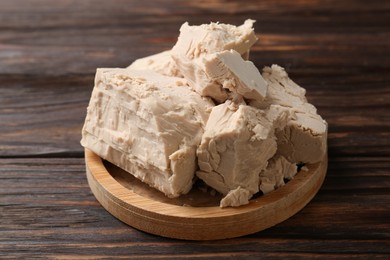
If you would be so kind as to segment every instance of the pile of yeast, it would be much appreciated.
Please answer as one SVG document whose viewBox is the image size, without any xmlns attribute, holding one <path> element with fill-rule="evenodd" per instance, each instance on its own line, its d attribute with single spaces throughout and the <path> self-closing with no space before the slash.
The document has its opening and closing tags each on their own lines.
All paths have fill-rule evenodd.
<svg viewBox="0 0 390 260">
<path fill-rule="evenodd" d="M 196 178 L 200 178 L 208 185 L 224 195 L 220 203 L 221 207 L 246 205 L 252 196 L 260 191 L 265 194 L 283 185 L 297 173 L 297 165 L 316 163 L 323 159 L 327 148 L 327 124 L 317 113 L 315 107 L 306 101 L 305 90 L 293 82 L 282 67 L 275 65 L 263 69 L 262 73 L 248 60 L 250 49 L 257 39 L 253 29 L 253 20 L 247 20 L 242 26 L 214 23 L 191 27 L 186 23 L 181 26 L 178 41 L 171 50 L 137 60 L 127 68 L 97 68 L 94 86 L 82 132 L 81 144 L 103 158 L 127 171 L 142 181 L 173 198 L 189 192 Z"/>
</svg>

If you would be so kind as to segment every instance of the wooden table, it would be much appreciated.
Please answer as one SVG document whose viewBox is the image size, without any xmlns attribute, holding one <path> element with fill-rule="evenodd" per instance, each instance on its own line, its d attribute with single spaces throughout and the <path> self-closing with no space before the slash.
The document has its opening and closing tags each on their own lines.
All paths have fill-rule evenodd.
<svg viewBox="0 0 390 260">
<path fill-rule="evenodd" d="M 266 257 L 273 259 L 286 258 L 351 258 L 370 259 L 375 258 L 390 259 L 390 2 L 377 0 L 365 1 L 201 1 L 91 1 L 60 0 L 5 1 L 0 1 L 0 258 L 60 258 L 64 259 L 135 258 L 233 258 L 242 259 Z M 187 20 L 192 24 L 208 23 L 210 20 L 236 24 L 242 23 L 247 17 L 258 20 L 255 26 L 261 40 L 253 48 L 251 58 L 258 67 L 275 63 L 284 66 L 295 81 L 307 89 L 308 100 L 318 107 L 319 113 L 329 122 L 329 169 L 324 185 L 312 202 L 295 216 L 273 228 L 245 237 L 220 241 L 190 242 L 159 237 L 136 230 L 120 222 L 103 209 L 93 196 L 86 181 L 83 150 L 79 143 L 81 130 L 97 67 L 124 67 L 137 58 L 171 48 L 177 38 L 179 26 Z"/>
</svg>

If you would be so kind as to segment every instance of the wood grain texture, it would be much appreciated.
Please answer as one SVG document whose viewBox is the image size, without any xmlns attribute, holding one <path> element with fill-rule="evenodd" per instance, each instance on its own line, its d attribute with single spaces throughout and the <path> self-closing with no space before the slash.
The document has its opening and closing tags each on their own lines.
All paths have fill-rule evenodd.
<svg viewBox="0 0 390 260">
<path fill-rule="evenodd" d="M 85 259 L 130 258 L 146 259 L 155 258 L 177 259 L 181 258 L 252 259 L 309 258 L 332 259 L 388 259 L 390 255 L 390 200 L 388 191 L 390 187 L 390 2 L 377 0 L 315 1 L 233 1 L 211 0 L 188 1 L 62 0 L 58 1 L 38 0 L 0 0 L 0 258 L 42 258 Z M 103 209 L 90 192 L 85 176 L 83 150 L 79 144 L 80 132 L 93 83 L 94 72 L 97 67 L 124 67 L 137 58 L 171 48 L 176 40 L 180 24 L 187 20 L 193 24 L 206 23 L 211 20 L 239 24 L 247 18 L 257 19 L 255 27 L 260 39 L 251 53 L 251 58 L 258 67 L 275 63 L 285 67 L 294 80 L 307 89 L 307 96 L 329 123 L 329 169 L 324 185 L 312 202 L 295 216 L 271 229 L 241 238 L 207 242 L 187 242 L 158 237 L 138 231 L 118 221 Z"/>
<path fill-rule="evenodd" d="M 324 185 L 313 201 L 295 216 L 276 226 L 264 231 L 237 239 L 202 242 L 192 242 L 169 239 L 147 234 L 127 226 L 112 216 L 97 202 L 89 189 L 85 175 L 84 158 L 14 158 L 0 160 L 0 257 L 13 256 L 23 257 L 30 256 L 38 256 L 72 258 L 103 258 L 108 256 L 143 258 L 155 257 L 176 258 L 217 257 L 221 259 L 225 257 L 234 256 L 241 258 L 261 256 L 274 258 L 283 257 L 294 257 L 345 258 L 353 256 L 362 259 L 375 256 L 385 259 L 389 252 L 390 243 L 388 239 L 389 200 L 387 188 L 389 161 L 382 158 L 375 158 L 369 161 L 339 159 L 329 171 Z"/>
</svg>

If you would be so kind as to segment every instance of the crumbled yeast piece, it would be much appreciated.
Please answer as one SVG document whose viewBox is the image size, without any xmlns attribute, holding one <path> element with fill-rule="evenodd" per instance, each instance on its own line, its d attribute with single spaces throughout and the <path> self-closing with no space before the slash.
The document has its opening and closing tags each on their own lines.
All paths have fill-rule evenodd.
<svg viewBox="0 0 390 260">
<path fill-rule="evenodd" d="M 187 192 L 191 189 L 196 166 L 196 149 L 201 139 L 209 114 L 209 109 L 214 105 L 211 101 L 201 97 L 183 83 L 183 79 L 163 76 L 151 71 L 135 71 L 127 69 L 98 69 L 96 74 L 95 85 L 89 105 L 87 115 L 83 129 L 81 144 L 105 159 L 126 170 L 144 182 L 158 189 L 170 197 L 176 197 Z"/>
<path fill-rule="evenodd" d="M 270 192 L 284 185 L 285 184 L 284 179 L 290 180 L 296 175 L 297 171 L 297 165 L 288 161 L 287 159 L 282 156 L 276 155 L 268 161 L 268 165 L 267 168 L 261 171 L 260 174 L 259 190 L 265 194 Z"/>
<path fill-rule="evenodd" d="M 255 21 L 248 19 L 240 26 L 236 26 L 228 24 L 218 23 L 203 24 L 198 26 L 190 26 L 187 22 L 182 25 L 180 29 L 180 34 L 177 42 L 171 51 L 180 53 L 191 59 L 200 57 L 205 54 L 210 54 L 221 51 L 233 49 L 242 55 L 246 55 L 249 51 L 251 46 L 258 40 L 254 32 L 253 25 Z"/>
<path fill-rule="evenodd" d="M 210 97 L 219 102 L 223 102 L 229 97 L 228 92 L 221 83 L 217 81 L 206 73 L 207 65 L 204 63 L 211 62 L 209 60 L 214 58 L 213 54 L 219 53 L 228 50 L 233 50 L 246 59 L 248 56 L 250 47 L 255 43 L 257 39 L 253 29 L 254 20 L 246 20 L 244 24 L 237 27 L 232 25 L 217 23 L 213 23 L 196 26 L 189 26 L 187 22 L 181 26 L 178 40 L 171 52 L 173 59 L 182 75 L 187 79 L 190 86 L 201 95 Z M 226 66 L 229 70 L 235 67 L 232 63 Z M 254 75 L 261 80 L 253 80 L 258 82 L 262 80 L 261 75 Z M 244 81 L 246 76 L 235 75 Z M 242 65 L 244 61 L 238 60 Z M 224 56 L 222 53 L 219 58 Z M 245 65 L 247 68 L 251 65 Z"/>
<path fill-rule="evenodd" d="M 327 146 L 326 142 L 327 138 L 327 123 L 318 115 L 315 107 L 306 100 L 305 93 L 306 91 L 291 80 L 283 68 L 277 65 L 272 65 L 272 67 L 265 67 L 262 74 L 268 85 L 268 89 L 267 96 L 263 102 L 251 101 L 249 105 L 260 108 L 265 108 L 273 104 L 277 104 L 288 109 L 294 114 L 288 122 L 286 127 L 276 132 L 278 147 L 278 154 L 282 155 L 293 163 L 315 163 L 321 160 L 324 156 L 326 152 Z"/>
<path fill-rule="evenodd" d="M 240 187 L 240 196 L 231 195 L 222 203 L 220 207 L 233 206 L 241 203 L 234 200 L 236 198 L 249 200 L 253 195 L 259 191 L 259 173 L 266 168 L 268 160 L 274 156 L 277 147 L 276 138 L 274 134 L 275 126 L 281 127 L 286 124 L 288 117 L 288 111 L 275 105 L 266 110 L 261 110 L 243 104 L 236 106 L 228 101 L 220 105 L 215 106 L 212 110 L 203 135 L 201 143 L 197 151 L 199 170 L 196 175 L 207 184 L 226 196 L 234 190 Z M 237 191 L 232 194 L 237 194 Z"/>
<path fill-rule="evenodd" d="M 239 94 L 245 99 L 261 101 L 266 96 L 267 88 L 267 84 L 261 75 L 259 71 L 251 61 L 246 61 L 241 57 L 239 53 L 233 50 L 228 51 L 223 51 L 208 55 L 203 60 L 203 69 L 207 78 L 223 88 L 223 90 L 229 90 L 229 92 Z"/>
<path fill-rule="evenodd" d="M 234 190 L 230 190 L 226 196 L 222 199 L 220 203 L 220 207 L 224 208 L 225 207 L 235 207 L 248 204 L 249 203 L 249 199 L 251 196 L 250 192 L 248 190 L 244 189 L 239 186 L 235 189 Z"/>
</svg>

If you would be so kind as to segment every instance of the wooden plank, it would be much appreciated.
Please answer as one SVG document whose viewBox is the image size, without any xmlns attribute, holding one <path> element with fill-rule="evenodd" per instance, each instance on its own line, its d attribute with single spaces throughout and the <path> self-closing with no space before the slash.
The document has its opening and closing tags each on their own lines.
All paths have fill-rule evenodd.
<svg viewBox="0 0 390 260">
<path fill-rule="evenodd" d="M 81 129 L 86 113 L 86 109 L 93 85 L 93 76 L 89 77 L 40 77 L 28 76 L 18 77 L 1 77 L 2 85 L 0 85 L 0 156 L 56 155 L 65 154 L 82 156 L 79 142 L 81 138 Z"/>
<path fill-rule="evenodd" d="M 42 1 L 18 1 L 23 9 L 3 1 L 0 4 L 0 46 L 0 74 L 30 74 L 61 75 L 70 73 L 83 74 L 92 74 L 97 67 L 124 67 L 137 58 L 171 48 L 177 38 L 180 25 L 187 20 L 191 23 L 198 24 L 216 21 L 239 24 L 249 17 L 259 20 L 254 26 L 261 39 L 253 51 L 253 59 L 258 66 L 276 63 L 293 69 L 306 68 L 336 71 L 357 70 L 362 73 L 371 67 L 386 69 L 389 65 L 389 59 L 380 59 L 384 49 L 389 51 L 390 35 L 387 31 L 389 4 L 373 0 L 368 6 L 365 2 L 347 1 L 329 1 L 319 4 L 305 2 L 293 3 L 286 1 L 268 1 L 260 4 L 256 1 L 247 1 L 245 7 L 233 2 L 227 3 L 223 1 L 201 2 L 176 1 L 169 6 L 163 1 L 155 1 L 150 5 L 135 1 L 114 3 L 103 1 L 86 2 L 82 5 L 73 1 L 48 2 Z M 362 51 L 362 46 L 371 46 Z"/>
<path fill-rule="evenodd" d="M 192 242 L 163 238 L 138 231 L 118 221 L 101 207 L 90 191 L 86 180 L 84 162 L 83 158 L 40 158 L 0 159 L 0 256 L 48 256 L 61 255 L 65 258 L 80 256 L 93 258 L 114 255 L 125 256 L 152 257 L 156 252 L 165 257 L 197 257 L 206 256 L 225 257 L 232 253 L 243 257 L 252 255 L 261 256 L 310 257 L 337 258 L 343 255 L 378 256 L 384 258 L 389 252 L 389 212 L 390 199 L 385 188 L 389 186 L 388 161 L 384 158 L 356 158 L 348 157 L 331 164 L 325 183 L 313 201 L 295 216 L 272 228 L 243 238 L 218 241 L 200 242 Z"/>
</svg>

